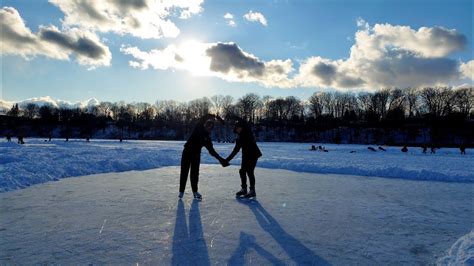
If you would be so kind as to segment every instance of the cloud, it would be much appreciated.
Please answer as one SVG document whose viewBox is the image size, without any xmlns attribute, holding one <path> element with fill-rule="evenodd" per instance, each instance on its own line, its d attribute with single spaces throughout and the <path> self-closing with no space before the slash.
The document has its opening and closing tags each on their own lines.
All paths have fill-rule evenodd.
<svg viewBox="0 0 474 266">
<path fill-rule="evenodd" d="M 188 42 L 180 46 L 170 45 L 163 49 L 155 49 L 145 53 L 136 47 L 122 47 L 121 51 L 126 54 L 133 56 L 135 60 L 130 61 L 130 65 L 135 68 L 146 69 L 150 68 L 164 70 L 169 69 L 186 70 L 197 76 L 212 76 L 221 78 L 228 81 L 247 82 L 256 82 L 264 86 L 276 87 L 289 87 L 293 85 L 288 77 L 293 70 L 291 60 L 279 60 L 263 61 L 251 54 L 245 52 L 236 43 L 206 43 Z"/>
<path fill-rule="evenodd" d="M 19 55 L 27 59 L 33 57 L 40 55 L 59 60 L 69 60 L 70 56 L 74 55 L 79 64 L 93 67 L 110 65 L 111 58 L 111 54 L 107 46 L 104 45 L 95 34 L 84 30 L 80 30 L 76 28 L 71 28 L 61 31 L 54 26 L 40 26 L 39 33 L 32 33 L 30 29 L 26 27 L 25 23 L 16 9 L 11 7 L 3 7 L 0 11 L 0 23 L 2 30 L 2 37 L 0 41 L 2 48 L 1 53 Z"/>
<path fill-rule="evenodd" d="M 465 63 L 461 63 L 460 69 L 464 77 L 474 81 L 474 60 L 472 60 L 470 61 Z"/>
<path fill-rule="evenodd" d="M 53 98 L 49 96 L 39 97 L 31 98 L 19 101 L 8 101 L 0 99 L 0 113 L 6 113 L 12 108 L 14 104 L 18 104 L 20 109 L 25 109 L 27 105 L 31 103 L 36 105 L 40 107 L 46 105 L 57 108 L 64 108 L 69 109 L 82 108 L 80 109 L 93 107 L 98 105 L 101 103 L 95 98 L 91 98 L 87 100 L 83 101 L 72 102 Z"/>
<path fill-rule="evenodd" d="M 415 30 L 407 26 L 395 26 L 388 24 L 377 24 L 373 27 L 363 20 L 358 18 L 357 24 L 359 28 L 355 35 L 355 42 L 350 51 L 350 56 L 346 59 L 334 60 L 317 57 L 311 57 L 301 62 L 298 75 L 294 78 L 296 83 L 306 87 L 329 87 L 339 89 L 359 88 L 364 89 L 377 89 L 385 87 L 397 87 L 443 85 L 459 82 L 462 75 L 461 71 L 465 72 L 468 67 L 447 56 L 454 52 L 463 50 L 467 42 L 466 37 L 455 30 L 438 27 L 429 28 L 425 27 Z"/>
<path fill-rule="evenodd" d="M 268 25 L 265 16 L 261 13 L 259 12 L 255 12 L 251 10 L 249 12 L 243 15 L 244 19 L 251 22 L 259 22 L 261 25 L 266 26 Z"/>
<path fill-rule="evenodd" d="M 122 47 L 121 51 L 134 57 L 130 64 L 133 68 L 146 69 L 150 68 L 164 70 L 168 69 L 188 71 L 197 76 L 212 76 L 235 82 L 255 82 L 268 87 L 291 88 L 299 87 L 322 88 L 332 88 L 342 90 L 373 90 L 392 87 L 415 87 L 445 85 L 455 86 L 466 82 L 465 78 L 472 79 L 474 60 L 464 63 L 449 57 L 451 53 L 465 49 L 466 37 L 455 30 L 438 27 L 429 28 L 425 27 L 415 30 L 405 26 L 395 26 L 387 24 L 377 24 L 371 28 L 366 21 L 360 20 L 358 30 L 355 34 L 354 43 L 350 50 L 349 57 L 344 59 L 330 59 L 319 56 L 312 56 L 298 62 L 298 70 L 294 71 L 292 59 L 263 61 L 256 56 L 243 50 L 236 43 L 186 43 L 179 46 L 171 45 L 161 49 L 157 49 L 146 52 L 136 47 Z"/>
<path fill-rule="evenodd" d="M 234 27 L 238 26 L 237 25 L 234 19 L 234 16 L 230 13 L 226 13 L 224 16 L 224 18 L 229 26 Z"/>
<path fill-rule="evenodd" d="M 59 7 L 65 15 L 63 22 L 66 26 L 75 26 L 101 32 L 112 32 L 120 34 L 129 34 L 136 37 L 147 39 L 153 38 L 157 39 L 165 37 L 174 38 L 178 36 L 180 31 L 176 25 L 169 18 L 178 17 L 185 20 L 195 14 L 202 12 L 202 6 L 203 0 L 102 0 L 98 1 L 84 0 L 49 0 L 49 2 Z"/>
</svg>

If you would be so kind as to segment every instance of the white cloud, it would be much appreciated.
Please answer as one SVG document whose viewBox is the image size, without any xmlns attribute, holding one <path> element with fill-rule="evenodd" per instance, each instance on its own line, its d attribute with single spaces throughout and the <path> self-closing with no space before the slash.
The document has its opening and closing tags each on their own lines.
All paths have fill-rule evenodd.
<svg viewBox="0 0 474 266">
<path fill-rule="evenodd" d="M 69 60 L 70 56 L 74 55 L 79 64 L 93 67 L 110 65 L 111 58 L 111 54 L 107 46 L 103 44 L 95 34 L 87 31 L 75 28 L 71 28 L 61 31 L 54 26 L 41 26 L 38 33 L 33 33 L 25 24 L 17 10 L 11 7 L 3 7 L 0 11 L 0 23 L 2 31 L 2 37 L 0 41 L 2 48 L 1 53 L 19 55 L 28 59 L 40 55 L 59 60 Z"/>
<path fill-rule="evenodd" d="M 84 0 L 49 0 L 49 2 L 59 7 L 65 15 L 63 22 L 66 26 L 76 26 L 94 31 L 107 32 L 114 32 L 120 34 L 128 34 L 145 39 L 152 38 L 158 39 L 164 37 L 175 38 L 180 32 L 179 28 L 169 18 L 178 17 L 182 19 L 186 19 L 193 15 L 201 12 L 203 0 L 102 0 L 98 1 Z"/>
<path fill-rule="evenodd" d="M 459 62 L 446 56 L 452 53 L 464 49 L 467 41 L 465 36 L 454 30 L 437 27 L 429 28 L 425 27 L 415 30 L 407 26 L 395 26 L 388 24 L 377 24 L 371 28 L 364 20 L 360 19 L 357 22 L 359 29 L 355 35 L 355 44 L 351 47 L 349 59 L 332 60 L 319 57 L 310 57 L 302 62 L 298 74 L 295 78 L 295 82 L 307 87 L 330 87 L 338 89 L 356 88 L 375 89 L 386 87 L 398 87 L 440 85 L 447 85 L 458 82 L 462 76 Z"/>
<path fill-rule="evenodd" d="M 263 14 L 259 12 L 255 12 L 251 10 L 249 12 L 243 15 L 244 19 L 251 22 L 258 22 L 264 26 L 267 26 L 267 20 Z"/>
<path fill-rule="evenodd" d="M 233 14 L 229 13 L 226 13 L 224 16 L 224 18 L 229 26 L 234 27 L 238 26 L 237 25 L 234 19 L 234 18 Z"/>
<path fill-rule="evenodd" d="M 448 57 L 451 53 L 462 50 L 466 44 L 466 37 L 457 31 L 438 27 L 430 28 L 425 27 L 415 30 L 405 26 L 395 26 L 387 24 L 377 24 L 371 28 L 366 22 L 359 21 L 360 26 L 357 32 L 348 58 L 336 60 L 315 56 L 300 61 L 297 73 L 294 72 L 293 63 L 290 59 L 263 61 L 256 56 L 244 51 L 236 43 L 186 43 L 179 46 L 173 45 L 147 52 L 135 47 L 122 47 L 121 51 L 133 57 L 129 64 L 135 68 L 146 69 L 150 68 L 164 70 L 169 69 L 186 70 L 197 76 L 215 76 L 229 81 L 244 82 L 256 82 L 264 86 L 284 88 L 304 87 L 333 88 L 342 90 L 349 89 L 373 90 L 390 87 L 414 87 L 444 85 L 458 85 L 465 82 L 464 78 L 472 79 L 473 61 L 463 63 Z"/>
<path fill-rule="evenodd" d="M 163 49 L 155 49 L 145 53 L 136 47 L 122 47 L 121 51 L 126 54 L 133 56 L 134 60 L 130 61 L 130 65 L 135 68 L 146 69 L 150 68 L 164 70 L 169 69 L 186 70 L 197 76 L 212 76 L 221 78 L 228 81 L 249 82 L 256 82 L 266 86 L 272 86 L 290 87 L 293 85 L 288 76 L 293 69 L 291 60 L 280 60 L 262 61 L 253 55 L 245 52 L 236 43 L 205 43 L 189 42 L 180 46 L 170 45 Z"/>
<path fill-rule="evenodd" d="M 91 98 L 87 100 L 83 101 L 72 102 L 53 98 L 49 96 L 43 97 L 36 97 L 23 100 L 19 101 L 8 101 L 0 99 L 0 113 L 3 112 L 3 113 L 7 112 L 12 108 L 14 104 L 18 104 L 20 109 L 24 109 L 28 104 L 32 103 L 40 107 L 46 105 L 57 108 L 65 108 L 69 109 L 82 108 L 88 108 L 96 106 L 101 103 L 95 98 Z"/>
<path fill-rule="evenodd" d="M 464 77 L 469 79 L 473 81 L 474 81 L 474 60 L 472 60 L 465 63 L 461 63 L 461 64 L 460 68 L 462 73 Z"/>
</svg>

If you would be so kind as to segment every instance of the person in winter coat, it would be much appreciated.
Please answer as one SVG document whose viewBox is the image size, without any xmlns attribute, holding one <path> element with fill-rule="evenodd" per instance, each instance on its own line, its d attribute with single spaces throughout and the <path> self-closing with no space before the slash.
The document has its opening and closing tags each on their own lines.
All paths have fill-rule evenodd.
<svg viewBox="0 0 474 266">
<path fill-rule="evenodd" d="M 241 180 L 241 190 L 236 193 L 236 197 L 248 197 L 246 198 L 256 197 L 255 186 L 255 176 L 254 172 L 258 159 L 262 154 L 258 146 L 257 146 L 255 138 L 253 134 L 250 125 L 245 121 L 240 118 L 234 127 L 234 132 L 239 136 L 236 140 L 235 146 L 233 150 L 230 155 L 226 158 L 225 162 L 230 162 L 242 148 L 242 155 L 241 168 L 239 172 Z M 247 176 L 250 184 L 249 191 L 247 190 Z"/>
<path fill-rule="evenodd" d="M 202 196 L 198 191 L 199 171 L 201 150 L 203 146 L 208 150 L 209 154 L 216 158 L 221 164 L 224 167 L 230 165 L 214 150 L 210 136 L 211 131 L 214 127 L 214 119 L 218 119 L 222 121 L 218 116 L 208 114 L 202 117 L 198 122 L 189 138 L 185 144 L 184 147 L 181 160 L 181 170 L 180 175 L 179 198 L 183 197 L 189 173 L 190 171 L 190 179 L 192 191 L 195 199 L 201 200 Z"/>
</svg>

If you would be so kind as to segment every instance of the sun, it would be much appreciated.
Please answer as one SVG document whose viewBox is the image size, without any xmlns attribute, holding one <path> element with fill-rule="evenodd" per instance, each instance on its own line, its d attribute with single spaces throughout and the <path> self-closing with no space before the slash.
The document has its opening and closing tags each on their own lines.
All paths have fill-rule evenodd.
<svg viewBox="0 0 474 266">
<path fill-rule="evenodd" d="M 176 58 L 182 68 L 188 71 L 195 76 L 211 76 L 210 68 L 211 58 L 205 54 L 210 44 L 194 40 L 187 40 L 182 43 L 177 47 Z"/>
</svg>

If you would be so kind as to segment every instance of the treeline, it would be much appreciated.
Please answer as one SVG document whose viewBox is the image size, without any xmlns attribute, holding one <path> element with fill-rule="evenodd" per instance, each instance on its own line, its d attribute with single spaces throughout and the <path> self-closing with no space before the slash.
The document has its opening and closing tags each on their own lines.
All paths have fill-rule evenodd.
<svg viewBox="0 0 474 266">
<path fill-rule="evenodd" d="M 226 118 L 237 116 L 245 118 L 253 124 L 258 138 L 263 141 L 306 141 L 366 143 L 394 144 L 426 142 L 455 145 L 461 142 L 472 145 L 474 109 L 474 88 L 430 87 L 426 88 L 386 89 L 370 93 L 317 92 L 305 101 L 292 96 L 282 98 L 264 97 L 251 93 L 237 99 L 230 96 L 217 95 L 209 98 L 205 97 L 187 102 L 168 101 L 158 101 L 154 104 L 146 103 L 102 102 L 98 105 L 80 109 L 57 108 L 49 105 L 38 106 L 31 103 L 21 108 L 16 105 L 2 117 L 2 127 L 1 134 L 15 134 L 62 137 L 90 137 L 97 136 L 114 138 L 165 139 L 183 139 L 187 137 L 196 119 L 207 113 L 214 113 Z M 218 128 L 216 138 L 225 140 L 231 137 L 231 126 L 227 125 Z"/>
</svg>

